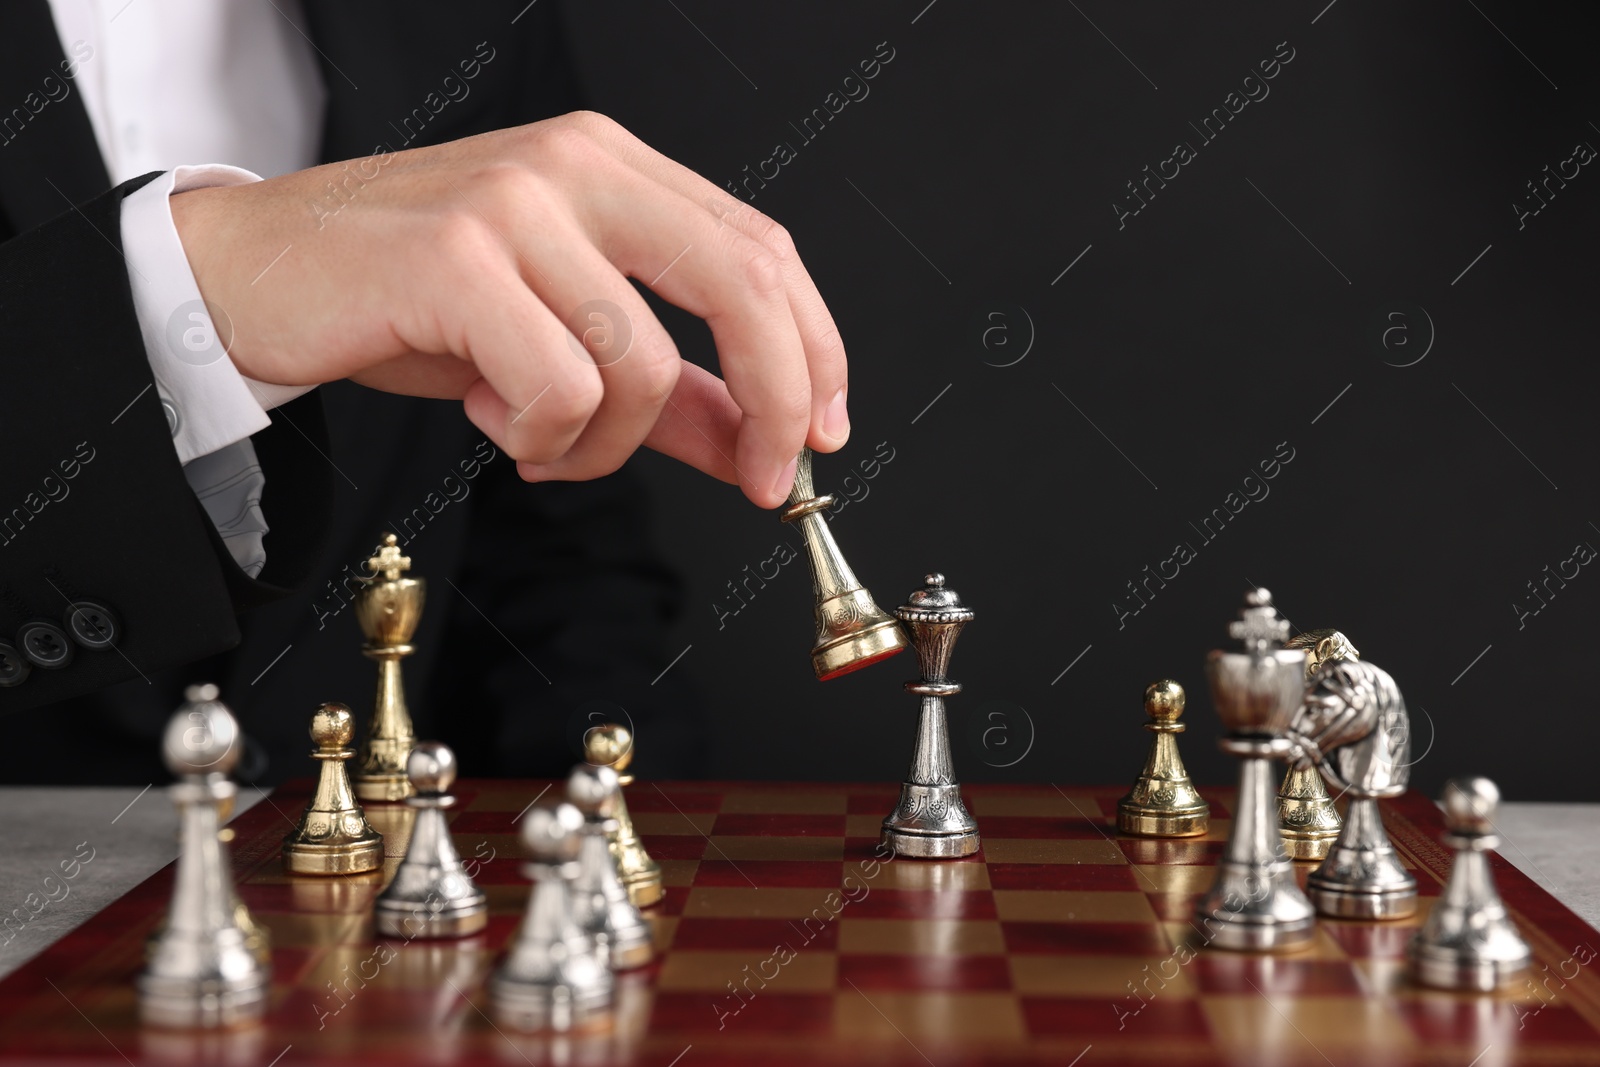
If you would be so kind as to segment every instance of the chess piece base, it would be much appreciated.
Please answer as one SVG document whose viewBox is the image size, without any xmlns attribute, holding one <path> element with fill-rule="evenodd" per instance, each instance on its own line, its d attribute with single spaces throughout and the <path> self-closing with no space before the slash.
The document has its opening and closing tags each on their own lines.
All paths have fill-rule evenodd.
<svg viewBox="0 0 1600 1067">
<path fill-rule="evenodd" d="M 222 1029 L 255 1023 L 263 1016 L 268 1004 L 269 983 L 263 974 L 255 984 L 201 983 L 141 976 L 138 983 L 140 1021 L 147 1026 L 169 1029 Z"/>
<path fill-rule="evenodd" d="M 1333 918 L 1366 919 L 1400 919 L 1413 915 L 1417 907 L 1417 895 L 1414 885 L 1409 888 L 1397 888 L 1374 892 L 1363 892 L 1344 887 L 1336 888 L 1314 885 L 1308 882 L 1306 893 L 1319 914 Z"/>
<path fill-rule="evenodd" d="M 292 873 L 320 875 L 361 873 L 380 869 L 383 865 L 384 847 L 381 838 L 351 843 L 319 845 L 296 841 L 292 833 L 285 841 L 282 851 L 284 867 Z"/>
<path fill-rule="evenodd" d="M 1384 829 L 1375 797 L 1352 797 L 1343 828 L 1322 864 L 1307 877 L 1306 892 L 1322 915 L 1337 918 L 1396 919 L 1414 915 L 1417 905 L 1417 881 L 1403 866 Z"/>
<path fill-rule="evenodd" d="M 1338 835 L 1338 831 L 1320 832 L 1282 830 L 1282 836 L 1286 852 L 1292 860 L 1305 861 L 1320 861 L 1326 858 Z"/>
<path fill-rule="evenodd" d="M 1327 791 L 1320 772 L 1314 767 L 1300 768 L 1291 767 L 1285 774 L 1277 796 L 1278 823 L 1286 851 L 1292 860 L 1321 860 L 1326 858 L 1342 828 L 1342 821 Z"/>
<path fill-rule="evenodd" d="M 896 855 L 911 858 L 936 859 L 957 858 L 975 854 L 980 850 L 980 840 L 978 832 L 938 835 L 919 834 L 885 828 L 880 839 L 882 845 L 891 849 Z"/>
<path fill-rule="evenodd" d="M 223 931 L 216 940 L 168 935 L 154 946 L 152 963 L 137 979 L 140 1017 L 145 1024 L 157 1027 L 199 1029 L 225 1028 L 255 1021 L 266 1011 L 271 974 L 249 950 L 241 931 Z"/>
<path fill-rule="evenodd" d="M 644 875 L 631 879 L 625 879 L 624 884 L 629 896 L 630 901 L 636 908 L 644 908 L 658 904 L 664 897 L 664 888 L 660 872 L 658 868 L 653 874 Z"/>
<path fill-rule="evenodd" d="M 906 639 L 896 620 L 889 617 L 878 625 L 842 636 L 830 643 L 815 647 L 812 652 L 812 660 L 815 674 L 818 680 L 826 681 L 868 666 L 898 653 L 906 647 Z"/>
<path fill-rule="evenodd" d="M 1315 911 L 1295 883 L 1292 864 L 1286 861 L 1276 865 L 1245 864 L 1224 860 L 1219 862 L 1216 883 L 1196 907 L 1194 922 L 1212 947 L 1235 951 L 1292 951 L 1309 946 L 1315 935 Z"/>
<path fill-rule="evenodd" d="M 935 859 L 964 857 L 979 852 L 980 838 L 976 822 L 966 809 L 961 797 L 959 784 L 931 785 L 904 781 L 898 807 L 883 821 L 880 841 L 897 855 L 915 858 Z"/>
<path fill-rule="evenodd" d="M 415 793 L 408 779 L 404 773 L 377 775 L 352 775 L 352 787 L 357 798 L 363 802 L 392 803 L 401 802 Z"/>
<path fill-rule="evenodd" d="M 377 932 L 383 936 L 408 939 L 438 939 L 466 937 L 484 930 L 487 925 L 487 906 L 486 897 L 468 906 L 436 912 L 421 906 L 413 907 L 390 905 L 380 898 L 374 908 L 374 925 Z"/>
<path fill-rule="evenodd" d="M 1504 987 L 1526 971 L 1532 955 L 1527 953 L 1516 959 L 1486 959 L 1413 943 L 1408 952 L 1414 977 L 1419 984 L 1437 989 L 1488 993 Z"/>
<path fill-rule="evenodd" d="M 653 936 L 650 927 L 647 925 L 619 936 L 609 936 L 604 939 L 613 971 L 632 970 L 646 965 L 654 958 Z"/>
<path fill-rule="evenodd" d="M 612 997 L 611 984 L 576 994 L 566 985 L 534 984 L 510 981 L 498 976 L 490 980 L 490 993 L 496 1017 L 505 1025 L 522 1032 L 554 1031 L 562 1032 L 602 1025 L 609 1019 Z"/>
<path fill-rule="evenodd" d="M 1209 805 L 1205 804 L 1187 810 L 1156 810 L 1119 803 L 1118 814 L 1118 831 L 1131 835 L 1154 837 L 1181 837 L 1200 836 L 1209 832 Z"/>
</svg>

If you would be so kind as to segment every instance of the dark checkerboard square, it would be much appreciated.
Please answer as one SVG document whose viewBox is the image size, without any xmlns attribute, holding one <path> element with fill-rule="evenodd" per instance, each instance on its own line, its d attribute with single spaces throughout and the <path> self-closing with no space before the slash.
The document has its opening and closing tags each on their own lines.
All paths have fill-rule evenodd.
<svg viewBox="0 0 1600 1067">
<path fill-rule="evenodd" d="M 1114 830 L 1101 822 L 1077 817 L 1039 817 L 1002 815 L 991 815 L 980 818 L 980 830 L 983 835 L 994 838 L 1017 839 L 1038 839 L 1081 840 L 1097 839 L 1114 835 Z"/>
<path fill-rule="evenodd" d="M 636 784 L 624 790 L 630 812 L 645 813 L 714 813 L 721 809 L 721 797 L 719 793 L 672 788 L 657 789 L 649 785 Z"/>
<path fill-rule="evenodd" d="M 707 850 L 707 838 L 696 835 L 642 835 L 642 839 L 649 854 L 658 860 L 691 860 L 700 859 Z"/>
<path fill-rule="evenodd" d="M 841 954 L 838 960 L 838 981 L 843 987 L 850 981 L 863 990 L 926 991 L 962 992 L 973 991 L 1007 990 L 1011 988 L 1010 970 L 1006 957 L 997 955 L 921 955 Z"/>
<path fill-rule="evenodd" d="M 1077 954 L 1163 956 L 1171 951 L 1163 929 L 1149 923 L 1115 922 L 1060 922 L 1004 921 L 1001 926 L 1007 950 L 1015 954 Z"/>
<path fill-rule="evenodd" d="M 760 918 L 709 918 L 687 917 L 679 919 L 672 943 L 673 949 L 742 950 L 770 954 L 776 946 L 786 944 L 796 950 L 805 949 L 833 950 L 837 948 L 839 933 L 838 921 L 822 925 L 812 923 L 802 928 L 798 921 Z"/>
<path fill-rule="evenodd" d="M 743 1002 L 730 994 L 687 992 L 656 992 L 651 1008 L 652 1027 L 689 1034 L 723 1035 L 731 1040 L 741 1035 L 756 1037 L 771 1035 L 826 1035 L 832 1028 L 835 997 L 831 994 L 795 994 L 762 990 Z"/>
<path fill-rule="evenodd" d="M 720 836 L 844 837 L 847 818 L 843 815 L 809 814 L 732 814 L 724 813 L 717 816 L 713 833 Z"/>
<path fill-rule="evenodd" d="M 1144 886 L 1134 867 L 1124 864 L 1064 864 L 990 863 L 988 867 L 991 886 L 997 890 L 1047 890 L 1140 891 Z"/>
<path fill-rule="evenodd" d="M 698 887 L 769 887 L 812 887 L 839 888 L 843 883 L 846 865 L 841 861 L 797 860 L 741 860 L 737 862 L 706 858 L 697 866 L 693 884 Z"/>
</svg>

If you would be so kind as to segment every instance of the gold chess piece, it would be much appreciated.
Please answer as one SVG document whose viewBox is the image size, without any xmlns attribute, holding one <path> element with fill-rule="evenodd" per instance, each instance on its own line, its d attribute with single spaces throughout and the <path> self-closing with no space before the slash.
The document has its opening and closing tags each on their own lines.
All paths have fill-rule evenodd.
<svg viewBox="0 0 1600 1067">
<path fill-rule="evenodd" d="M 1144 709 L 1151 721 L 1144 726 L 1153 736 L 1145 765 L 1129 794 L 1120 800 L 1118 806 L 1118 827 L 1121 832 L 1135 835 L 1157 837 L 1187 837 L 1207 834 L 1209 827 L 1209 804 L 1197 792 L 1179 754 L 1176 735 L 1187 728 L 1178 721 L 1187 703 L 1183 687 L 1175 681 L 1163 678 L 1149 685 L 1144 693 Z"/>
<path fill-rule="evenodd" d="M 309 734 L 318 747 L 311 755 L 322 763 L 317 787 L 295 830 L 285 837 L 282 850 L 284 864 L 291 872 L 301 874 L 346 874 L 380 869 L 384 859 L 383 837 L 369 825 L 360 806 L 352 792 L 345 763 L 354 753 L 348 746 L 354 732 L 351 712 L 344 704 L 323 703 L 313 716 Z"/>
<path fill-rule="evenodd" d="M 1327 790 L 1323 777 L 1314 765 L 1298 769 L 1291 765 L 1284 777 L 1277 796 L 1279 826 L 1288 855 L 1295 860 L 1324 860 L 1342 828 L 1342 821 Z M 1286 642 L 1285 647 L 1307 651 L 1306 677 L 1308 681 L 1319 665 L 1327 660 L 1359 658 L 1359 652 L 1342 633 L 1331 629 L 1318 629 L 1295 635 Z"/>
<path fill-rule="evenodd" d="M 411 640 L 420 621 L 425 597 L 425 583 L 420 579 L 401 576 L 412 567 L 410 558 L 400 553 L 396 535 L 389 533 L 366 564 L 374 578 L 353 598 L 357 619 L 367 640 L 362 653 L 378 662 L 379 671 L 373 714 L 357 762 L 354 779 L 356 795 L 363 801 L 398 802 L 415 794 L 405 768 L 416 739 L 405 699 L 401 662 L 414 651 Z"/>
<path fill-rule="evenodd" d="M 633 825 L 623 792 L 619 788 L 614 799 L 613 815 L 618 828 L 608 835 L 609 846 L 630 901 L 638 909 L 659 903 L 664 893 L 661 867 L 647 852 Z M 606 724 L 589 729 L 584 739 L 586 761 L 596 766 L 609 766 L 618 773 L 620 786 L 632 785 L 635 776 L 623 773 L 633 759 L 633 740 L 627 727 L 615 724 Z"/>
<path fill-rule="evenodd" d="M 817 635 L 811 658 L 817 679 L 827 681 L 890 657 L 906 648 L 909 641 L 895 618 L 882 610 L 860 583 L 844 559 L 821 512 L 832 506 L 836 498 L 832 494 L 815 495 L 812 476 L 812 451 L 802 447 L 788 506 L 781 514 L 782 522 L 799 524 L 812 565 Z"/>
</svg>

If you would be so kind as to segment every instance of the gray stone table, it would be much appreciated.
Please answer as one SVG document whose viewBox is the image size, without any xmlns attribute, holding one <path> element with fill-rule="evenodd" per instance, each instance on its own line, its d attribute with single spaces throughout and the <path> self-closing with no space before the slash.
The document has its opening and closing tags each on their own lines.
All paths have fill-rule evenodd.
<svg viewBox="0 0 1600 1067">
<path fill-rule="evenodd" d="M 144 790 L 116 787 L 0 787 L 0 915 L 30 916 L 18 932 L 0 931 L 0 967 L 0 977 L 10 973 L 176 857 L 176 818 L 161 786 Z M 1600 834 L 1595 831 L 1600 804 L 1506 803 L 1501 806 L 1502 854 L 1593 926 L 1600 927 Z M 239 793 L 239 812 L 261 801 L 263 794 L 246 786 Z"/>
</svg>

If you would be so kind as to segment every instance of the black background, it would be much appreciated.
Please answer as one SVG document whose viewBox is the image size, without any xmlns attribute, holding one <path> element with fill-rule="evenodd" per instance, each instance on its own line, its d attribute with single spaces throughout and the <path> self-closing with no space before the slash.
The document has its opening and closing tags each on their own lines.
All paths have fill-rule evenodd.
<svg viewBox="0 0 1600 1067">
<path fill-rule="evenodd" d="M 1197 780 L 1230 780 L 1201 668 L 1250 584 L 1268 585 L 1296 628 L 1336 627 L 1399 681 L 1414 719 L 1414 785 L 1435 792 L 1450 775 L 1490 774 L 1510 799 L 1593 800 L 1594 706 L 1589 684 L 1600 580 L 1586 567 L 1539 606 L 1526 586 L 1600 538 L 1593 466 L 1592 263 L 1600 174 L 1588 165 L 1519 229 L 1525 183 L 1600 138 L 1590 28 L 1569 8 L 1486 3 L 1102 4 L 746 4 L 704 1 L 642 5 L 598 1 L 572 7 L 572 35 L 595 106 L 720 186 L 790 142 L 798 154 L 753 202 L 790 228 L 842 331 L 851 359 L 852 442 L 816 466 L 820 487 L 835 490 L 886 442 L 893 454 L 834 520 L 835 535 L 863 582 L 890 608 L 938 569 L 978 612 L 954 654 L 956 763 L 963 779 L 1071 783 L 1131 781 L 1145 749 L 1140 696 L 1148 681 L 1170 675 L 1191 690 L 1184 753 Z M 651 486 L 668 557 L 686 573 L 688 606 L 671 645 L 702 698 L 712 776 L 896 780 L 910 753 L 917 704 L 899 688 L 914 668 L 908 656 L 822 686 L 811 680 L 810 576 L 796 559 L 733 616 L 727 588 L 794 535 L 735 491 L 648 453 L 633 461 Z M 886 40 L 895 58 L 808 144 L 792 129 Z M 1192 130 L 1283 43 L 1295 56 L 1210 144 Z M 1284 442 L 1294 459 L 1209 543 L 1193 529 Z M 1120 228 L 1113 205 L 1183 140 L 1199 155 Z M 1136 615 L 1128 588 L 1182 542 L 1198 552 Z M 715 361 L 706 330 L 685 315 L 661 312 L 689 359 Z"/>
</svg>

